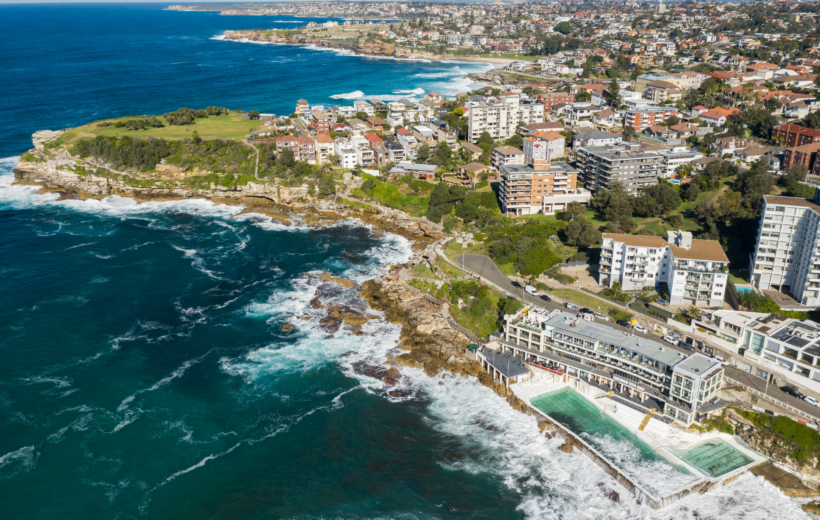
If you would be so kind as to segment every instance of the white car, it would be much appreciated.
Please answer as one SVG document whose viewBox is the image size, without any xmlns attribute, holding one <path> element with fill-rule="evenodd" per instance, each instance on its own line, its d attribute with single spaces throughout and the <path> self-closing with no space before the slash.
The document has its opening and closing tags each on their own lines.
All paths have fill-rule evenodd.
<svg viewBox="0 0 820 520">
<path fill-rule="evenodd" d="M 638 325 L 634 325 L 633 328 L 634 331 L 644 334 L 647 334 L 647 329 L 642 326 Z"/>
<path fill-rule="evenodd" d="M 663 338 L 663 340 L 670 343 L 674 345 L 677 345 L 678 342 L 672 336 L 668 335 L 664 335 Z"/>
<path fill-rule="evenodd" d="M 819 407 L 820 407 L 820 402 L 819 404 L 817 400 L 810 396 L 806 396 L 802 399 L 806 402 L 814 406 Z"/>
<path fill-rule="evenodd" d="M 529 294 L 536 296 L 538 295 L 538 292 L 536 288 L 532 286 L 528 285 L 525 287 L 525 291 Z"/>
<path fill-rule="evenodd" d="M 610 321 L 609 315 L 608 317 L 607 315 L 600 313 L 596 313 L 594 314 L 595 318 L 599 319 L 603 321 Z"/>
</svg>

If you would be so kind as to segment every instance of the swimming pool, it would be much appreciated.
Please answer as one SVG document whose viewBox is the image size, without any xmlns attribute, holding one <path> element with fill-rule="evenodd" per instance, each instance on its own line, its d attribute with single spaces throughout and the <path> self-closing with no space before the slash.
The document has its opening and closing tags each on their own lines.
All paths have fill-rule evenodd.
<svg viewBox="0 0 820 520">
<path fill-rule="evenodd" d="M 722 439 L 713 439 L 696 445 L 686 450 L 671 450 L 677 455 L 710 477 L 718 477 L 750 463 L 754 460 L 738 450 Z"/>
<path fill-rule="evenodd" d="M 674 179 L 669 179 L 668 182 L 675 185 L 679 185 L 680 184 L 680 180 Z"/>
<path fill-rule="evenodd" d="M 625 473 L 642 485 L 656 493 L 663 494 L 694 481 L 698 478 L 681 465 L 674 464 L 617 421 L 601 411 L 593 404 L 569 387 L 530 398 L 531 404 L 565 426 L 617 466 Z"/>
<path fill-rule="evenodd" d="M 736 286 L 737 293 L 744 294 L 748 292 L 755 292 L 754 288 L 750 286 Z"/>
</svg>

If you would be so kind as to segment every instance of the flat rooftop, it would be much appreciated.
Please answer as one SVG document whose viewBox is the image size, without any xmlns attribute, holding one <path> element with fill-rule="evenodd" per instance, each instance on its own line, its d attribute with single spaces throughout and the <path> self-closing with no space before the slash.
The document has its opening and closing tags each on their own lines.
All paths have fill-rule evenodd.
<svg viewBox="0 0 820 520">
<path fill-rule="evenodd" d="M 585 337 L 593 341 L 601 341 L 613 346 L 629 350 L 669 366 L 674 366 L 686 358 L 684 354 L 667 346 L 648 339 L 646 337 L 624 332 L 610 327 L 587 321 L 567 312 L 561 313 L 545 321 L 545 325 L 551 327 L 555 330 L 563 331 Z"/>
<path fill-rule="evenodd" d="M 682 372 L 694 378 L 699 378 L 713 369 L 720 366 L 720 362 L 713 358 L 710 358 L 700 353 L 695 353 L 674 367 L 676 372 Z"/>
</svg>

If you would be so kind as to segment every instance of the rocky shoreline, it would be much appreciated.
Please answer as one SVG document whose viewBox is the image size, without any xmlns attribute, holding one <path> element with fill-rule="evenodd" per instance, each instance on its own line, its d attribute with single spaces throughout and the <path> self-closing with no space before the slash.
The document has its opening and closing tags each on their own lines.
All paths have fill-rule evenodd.
<svg viewBox="0 0 820 520">
<path fill-rule="evenodd" d="M 488 58 L 473 56 L 463 56 L 441 55 L 409 48 L 401 47 L 381 41 L 360 37 L 353 42 L 328 40 L 309 36 L 304 34 L 292 34 L 285 36 L 274 31 L 252 30 L 228 30 L 223 34 L 222 39 L 229 41 L 267 43 L 289 45 L 313 45 L 317 47 L 347 51 L 360 55 L 401 59 L 419 59 L 449 61 L 473 61 L 497 64 L 507 64 L 515 61 L 504 58 Z"/>
</svg>

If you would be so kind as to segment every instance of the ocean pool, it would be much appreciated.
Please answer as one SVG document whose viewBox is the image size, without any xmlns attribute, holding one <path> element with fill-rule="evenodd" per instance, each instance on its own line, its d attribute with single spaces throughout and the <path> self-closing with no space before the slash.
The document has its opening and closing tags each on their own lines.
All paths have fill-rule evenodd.
<svg viewBox="0 0 820 520">
<path fill-rule="evenodd" d="M 699 478 L 681 465 L 674 464 L 616 420 L 601 411 L 585 398 L 570 388 L 565 388 L 530 398 L 531 404 L 568 428 L 616 465 L 625 473 L 642 485 L 658 494 L 664 494 Z"/>
<path fill-rule="evenodd" d="M 753 462 L 753 459 L 732 446 L 722 439 L 713 439 L 694 446 L 686 450 L 671 450 L 677 455 L 710 477 L 718 477 Z"/>
</svg>

